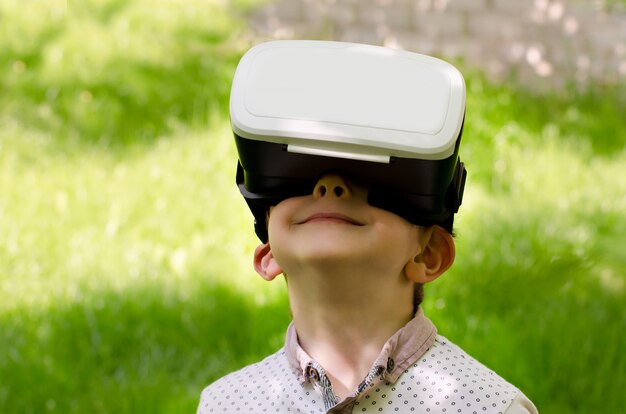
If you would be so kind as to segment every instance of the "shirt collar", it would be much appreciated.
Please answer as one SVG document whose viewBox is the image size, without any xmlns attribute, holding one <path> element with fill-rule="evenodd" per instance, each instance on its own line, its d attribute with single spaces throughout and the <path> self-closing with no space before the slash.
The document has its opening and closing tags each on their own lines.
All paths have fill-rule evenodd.
<svg viewBox="0 0 626 414">
<path fill-rule="evenodd" d="M 394 383 L 402 373 L 432 346 L 437 334 L 435 326 L 424 314 L 421 308 L 416 312 L 414 318 L 387 340 L 369 372 L 379 372 L 387 382 Z M 293 321 L 288 327 L 285 344 L 285 352 L 290 366 L 301 384 L 309 380 L 310 366 L 320 366 L 299 345 L 296 329 Z"/>
</svg>

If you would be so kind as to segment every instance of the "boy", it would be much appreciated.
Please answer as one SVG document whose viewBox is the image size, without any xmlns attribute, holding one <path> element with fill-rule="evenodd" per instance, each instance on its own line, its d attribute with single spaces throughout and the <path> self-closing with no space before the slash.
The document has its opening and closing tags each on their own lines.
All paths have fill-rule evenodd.
<svg viewBox="0 0 626 414">
<path fill-rule="evenodd" d="M 456 256 L 451 223 L 461 201 L 465 175 L 464 165 L 457 160 L 464 113 L 464 85 L 459 74 L 448 65 L 431 57 L 365 46 L 328 42 L 273 41 L 252 49 L 240 62 L 231 93 L 231 118 L 240 156 L 237 181 L 256 219 L 256 232 L 262 242 L 254 251 L 254 268 L 268 282 L 283 274 L 286 280 L 293 318 L 283 349 L 261 361 L 220 379 L 202 391 L 198 413 L 247 412 L 355 413 L 359 412 L 536 413 L 536 409 L 522 393 L 441 336 L 419 307 L 423 285 L 438 278 L 451 266 Z M 368 85 L 373 78 L 384 84 L 383 88 Z M 407 106 L 417 111 L 405 112 Z"/>
</svg>

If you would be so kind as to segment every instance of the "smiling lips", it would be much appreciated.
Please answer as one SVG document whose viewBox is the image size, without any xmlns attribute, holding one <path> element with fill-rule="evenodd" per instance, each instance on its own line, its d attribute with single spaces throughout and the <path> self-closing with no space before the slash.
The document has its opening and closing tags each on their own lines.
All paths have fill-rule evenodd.
<svg viewBox="0 0 626 414">
<path fill-rule="evenodd" d="M 363 226 L 364 224 L 344 214 L 336 213 L 322 212 L 324 213 L 317 213 L 310 216 L 297 224 L 302 224 L 314 222 L 331 222 Z"/>
</svg>

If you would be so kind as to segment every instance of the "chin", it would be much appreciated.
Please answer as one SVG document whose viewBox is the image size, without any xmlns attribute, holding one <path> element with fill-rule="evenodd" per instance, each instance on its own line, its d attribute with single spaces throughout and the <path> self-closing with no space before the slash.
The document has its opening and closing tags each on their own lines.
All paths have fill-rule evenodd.
<svg viewBox="0 0 626 414">
<path fill-rule="evenodd" d="M 364 252 L 347 246 L 339 247 L 333 245 L 331 246 L 316 246 L 305 249 L 298 252 L 298 256 L 301 262 L 305 262 L 313 266 L 318 265 L 326 267 L 327 266 L 334 266 L 338 267 L 345 264 L 352 266 L 358 263 L 363 263 L 364 259 L 371 256 L 371 252 Z"/>
<path fill-rule="evenodd" d="M 356 261 L 363 262 L 364 258 L 369 258 L 375 253 L 372 248 L 372 244 L 366 235 L 360 232 L 345 231 L 342 227 L 324 226 L 316 226 L 315 231 L 301 229 L 284 237 L 279 234 L 274 234 L 274 238 L 270 237 L 270 242 L 274 255 L 284 267 L 284 263 L 292 261 L 303 264 L 307 262 L 325 264 L 337 264 Z"/>
<path fill-rule="evenodd" d="M 363 252 L 358 249 L 352 248 L 347 244 L 342 245 L 334 241 L 328 240 L 324 241 L 320 241 L 313 244 L 298 245 L 296 244 L 291 245 L 289 249 L 282 249 L 279 251 L 274 251 L 274 255 L 289 274 L 286 264 L 290 262 L 297 263 L 298 266 L 311 267 L 319 266 L 324 267 L 333 266 L 337 267 L 343 264 L 362 262 L 364 257 L 372 256 L 369 252 Z"/>
</svg>

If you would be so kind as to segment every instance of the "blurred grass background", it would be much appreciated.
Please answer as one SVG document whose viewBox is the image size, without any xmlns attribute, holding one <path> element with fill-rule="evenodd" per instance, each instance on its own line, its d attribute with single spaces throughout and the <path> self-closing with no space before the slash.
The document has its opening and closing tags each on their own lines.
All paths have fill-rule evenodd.
<svg viewBox="0 0 626 414">
<path fill-rule="evenodd" d="M 3 0 L 0 4 L 0 362 L 0 413 L 61 412 L 65 413 L 194 412 L 201 388 L 225 373 L 257 360 L 281 346 L 289 315 L 283 284 L 264 284 L 253 273 L 250 256 L 256 244 L 248 212 L 234 185 L 235 152 L 228 123 L 227 105 L 230 82 L 238 59 L 254 40 L 247 33 L 242 15 L 258 1 L 92 0 L 79 2 Z M 621 411 L 626 383 L 625 333 L 626 225 L 626 87 L 613 85 L 538 94 L 514 85 L 492 86 L 482 74 L 458 63 L 468 77 L 468 111 L 462 153 L 470 174 L 463 207 L 457 221 L 458 260 L 451 272 L 427 288 L 424 307 L 440 332 L 526 392 L 544 413 L 600 413 Z"/>
</svg>

